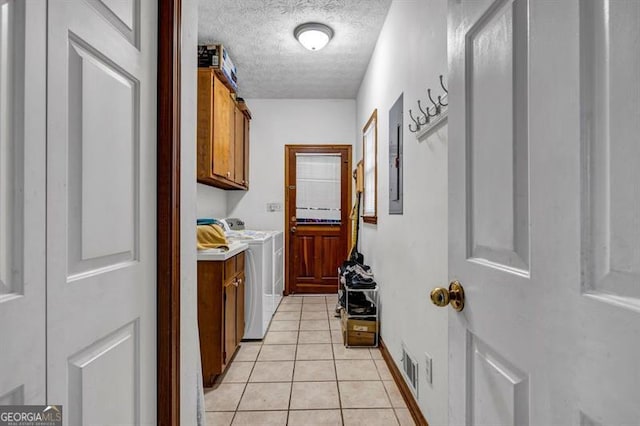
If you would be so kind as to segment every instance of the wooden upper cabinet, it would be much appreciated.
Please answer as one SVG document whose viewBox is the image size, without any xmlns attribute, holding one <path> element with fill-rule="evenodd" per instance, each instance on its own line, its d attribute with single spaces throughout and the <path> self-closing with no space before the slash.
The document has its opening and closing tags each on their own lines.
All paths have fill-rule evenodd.
<svg viewBox="0 0 640 426">
<path fill-rule="evenodd" d="M 197 149 L 198 153 L 197 176 L 199 182 L 225 189 L 248 189 L 246 174 L 248 167 L 248 157 L 246 153 L 246 147 L 249 136 L 244 134 L 247 127 L 248 117 L 241 112 L 230 91 L 222 82 L 212 69 L 200 68 L 198 72 L 198 104 Z"/>
</svg>

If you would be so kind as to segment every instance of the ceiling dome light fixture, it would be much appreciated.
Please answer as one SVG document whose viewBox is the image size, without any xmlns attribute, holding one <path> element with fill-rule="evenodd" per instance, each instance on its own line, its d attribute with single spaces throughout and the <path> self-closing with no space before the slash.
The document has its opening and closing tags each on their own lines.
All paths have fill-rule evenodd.
<svg viewBox="0 0 640 426">
<path fill-rule="evenodd" d="M 313 51 L 321 50 L 330 41 L 333 36 L 333 30 L 327 25 L 319 23 L 313 23 L 305 23 L 300 25 L 295 28 L 294 33 L 295 38 L 307 49 Z"/>
</svg>

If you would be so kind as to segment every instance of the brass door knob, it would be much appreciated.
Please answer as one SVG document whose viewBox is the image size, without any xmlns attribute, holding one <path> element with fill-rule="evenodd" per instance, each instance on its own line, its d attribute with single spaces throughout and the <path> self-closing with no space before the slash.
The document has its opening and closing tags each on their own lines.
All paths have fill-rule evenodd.
<svg viewBox="0 0 640 426">
<path fill-rule="evenodd" d="M 461 312 L 464 308 L 464 290 L 461 284 L 457 280 L 450 283 L 448 290 L 440 287 L 436 288 L 431 291 L 430 296 L 433 304 L 440 307 L 444 307 L 450 304 L 455 311 Z"/>
</svg>

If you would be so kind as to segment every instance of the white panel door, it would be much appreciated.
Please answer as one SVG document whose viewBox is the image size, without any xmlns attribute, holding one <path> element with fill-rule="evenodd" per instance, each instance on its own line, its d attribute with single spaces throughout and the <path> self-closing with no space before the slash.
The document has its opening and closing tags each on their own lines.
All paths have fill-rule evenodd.
<svg viewBox="0 0 640 426">
<path fill-rule="evenodd" d="M 463 312 L 449 311 L 449 363 L 450 425 L 634 425 L 640 422 L 640 203 L 640 142 L 640 2 L 634 0 L 544 1 L 526 0 L 449 0 L 450 117 L 449 126 L 449 266 L 451 279 L 461 281 L 467 297 Z"/>
<path fill-rule="evenodd" d="M 156 78 L 157 2 L 135 0 L 87 1 L 50 1 L 48 7 L 48 50 L 47 261 L 47 386 L 49 403 L 64 404 L 67 424 L 115 425 L 156 424 L 156 253 L 155 248 L 156 212 Z"/>
<path fill-rule="evenodd" d="M 46 54 L 46 4 L 39 0 L 0 0 L 0 398 L 0 405 L 17 404 L 44 404 L 46 398 L 45 375 L 46 356 L 45 347 L 45 229 L 46 75 L 42 61 Z"/>
</svg>

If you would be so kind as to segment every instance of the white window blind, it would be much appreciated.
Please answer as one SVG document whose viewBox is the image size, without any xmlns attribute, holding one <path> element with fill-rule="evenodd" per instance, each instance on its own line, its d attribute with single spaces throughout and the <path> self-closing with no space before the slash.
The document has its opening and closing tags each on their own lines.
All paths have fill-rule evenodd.
<svg viewBox="0 0 640 426">
<path fill-rule="evenodd" d="M 313 154 L 297 153 L 296 158 L 296 216 L 298 222 L 319 223 L 339 223 L 341 218 L 341 190 L 340 186 L 341 170 L 341 154 Z"/>
</svg>

